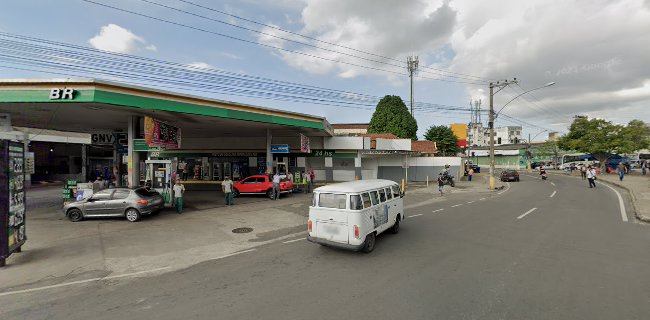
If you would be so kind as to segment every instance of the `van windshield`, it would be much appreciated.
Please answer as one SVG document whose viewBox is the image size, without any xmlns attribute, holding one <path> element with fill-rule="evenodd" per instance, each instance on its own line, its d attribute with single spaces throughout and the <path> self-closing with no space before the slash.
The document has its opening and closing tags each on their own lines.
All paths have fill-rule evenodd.
<svg viewBox="0 0 650 320">
<path fill-rule="evenodd" d="M 319 193 L 319 207 L 331 208 L 340 209 L 346 209 L 346 194 Z"/>
</svg>

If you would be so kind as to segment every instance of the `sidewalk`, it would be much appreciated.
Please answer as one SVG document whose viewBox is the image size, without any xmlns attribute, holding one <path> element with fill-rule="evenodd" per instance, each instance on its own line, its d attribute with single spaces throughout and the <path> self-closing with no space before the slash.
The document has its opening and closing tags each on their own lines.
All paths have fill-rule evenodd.
<svg viewBox="0 0 650 320">
<path fill-rule="evenodd" d="M 643 176 L 634 174 L 625 176 L 623 181 L 619 181 L 618 175 L 614 174 L 603 174 L 598 175 L 598 179 L 602 180 L 625 189 L 630 193 L 635 210 L 636 218 L 642 221 L 650 223 L 650 175 Z"/>
</svg>

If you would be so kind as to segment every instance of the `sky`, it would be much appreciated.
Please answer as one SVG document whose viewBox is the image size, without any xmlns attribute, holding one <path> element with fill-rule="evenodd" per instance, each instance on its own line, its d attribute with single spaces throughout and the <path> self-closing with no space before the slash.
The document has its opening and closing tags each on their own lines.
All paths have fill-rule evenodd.
<svg viewBox="0 0 650 320">
<path fill-rule="evenodd" d="M 599 0 L 478 1 L 432 0 L 238 0 L 212 1 L 200 0 L 91 0 L 100 3 L 173 21 L 212 32 L 203 32 L 118 11 L 80 0 L 23 0 L 5 2 L 0 13 L 0 31 L 174 62 L 200 68 L 211 68 L 303 84 L 376 96 L 399 95 L 408 103 L 410 88 L 405 63 L 407 56 L 418 56 L 420 64 L 414 83 L 415 101 L 468 108 L 470 101 L 480 99 L 485 110 L 489 101 L 488 82 L 517 79 L 518 83 L 505 88 L 494 96 L 495 109 L 499 109 L 520 93 L 555 82 L 553 86 L 538 89 L 514 100 L 503 110 L 503 114 L 525 121 L 524 134 L 544 139 L 548 129 L 565 133 L 575 114 L 603 118 L 619 124 L 638 118 L 650 123 L 650 0 L 609 1 Z M 324 116 L 332 123 L 367 123 L 372 115 L 372 110 L 287 102 L 221 94 L 201 93 L 205 96 L 268 107 Z M 459 111 L 443 112 L 428 108 L 414 111 L 421 137 L 429 126 L 470 122 L 470 113 Z M 3 68 L 12 65 L 0 56 L 0 78 L 54 78 L 52 74 Z M 507 117 L 498 117 L 496 125 L 515 125 Z M 191 12 L 212 20 L 182 13 L 156 4 Z M 237 26 L 259 31 L 263 34 L 213 21 L 222 20 Z M 237 41 L 214 33 L 245 39 L 249 42 Z M 225 12 L 249 21 L 213 11 Z"/>
</svg>

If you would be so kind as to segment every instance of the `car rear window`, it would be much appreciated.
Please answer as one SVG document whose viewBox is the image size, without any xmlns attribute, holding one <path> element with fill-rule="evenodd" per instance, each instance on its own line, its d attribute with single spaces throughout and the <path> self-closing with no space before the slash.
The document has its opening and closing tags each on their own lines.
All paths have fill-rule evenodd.
<svg viewBox="0 0 650 320">
<path fill-rule="evenodd" d="M 346 194 L 319 193 L 319 207 L 339 209 L 346 209 L 346 198 L 347 198 Z"/>
<path fill-rule="evenodd" d="M 129 197 L 130 193 L 130 191 L 128 190 L 116 190 L 113 194 L 113 199 L 119 200 L 120 199 L 125 199 Z"/>
<path fill-rule="evenodd" d="M 137 194 L 140 196 L 145 197 L 150 197 L 155 196 L 160 194 L 156 191 L 151 189 L 143 188 L 139 188 L 141 189 L 136 189 L 135 192 Z"/>
</svg>

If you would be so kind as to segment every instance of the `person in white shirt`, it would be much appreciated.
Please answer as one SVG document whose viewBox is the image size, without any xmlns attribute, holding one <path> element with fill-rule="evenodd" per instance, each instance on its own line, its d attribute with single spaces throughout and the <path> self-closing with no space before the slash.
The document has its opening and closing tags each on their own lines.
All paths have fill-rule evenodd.
<svg viewBox="0 0 650 320">
<path fill-rule="evenodd" d="M 223 181 L 222 184 L 222 189 L 225 195 L 226 205 L 233 205 L 234 203 L 232 189 L 233 191 L 233 183 L 230 179 L 229 176 L 225 176 Z"/>
<path fill-rule="evenodd" d="M 185 191 L 185 188 L 180 179 L 178 179 L 174 185 L 173 188 L 175 203 L 176 210 L 178 214 L 182 214 L 183 208 L 183 195 Z"/>
<path fill-rule="evenodd" d="M 586 176 L 589 182 L 589 187 L 591 188 L 595 188 L 596 186 L 595 182 L 596 176 L 596 169 L 591 166 L 589 166 L 586 173 Z"/>
<path fill-rule="evenodd" d="M 277 172 L 276 172 L 273 177 L 273 186 L 274 200 L 278 200 L 280 197 L 280 191 L 281 193 L 280 187 L 281 177 L 279 173 Z"/>
</svg>

